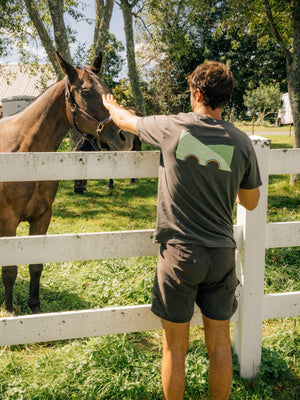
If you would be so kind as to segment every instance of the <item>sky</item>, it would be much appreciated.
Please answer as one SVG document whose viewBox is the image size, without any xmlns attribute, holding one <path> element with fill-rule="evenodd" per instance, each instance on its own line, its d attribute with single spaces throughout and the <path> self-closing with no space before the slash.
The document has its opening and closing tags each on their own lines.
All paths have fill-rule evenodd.
<svg viewBox="0 0 300 400">
<path fill-rule="evenodd" d="M 110 25 L 110 32 L 116 36 L 116 39 L 122 41 L 124 44 L 125 40 L 124 26 L 122 12 L 119 6 L 115 3 L 114 5 L 112 17 Z M 91 45 L 93 39 L 94 25 L 89 25 L 86 21 L 82 21 L 75 24 L 74 27 L 78 32 L 78 39 L 81 41 L 86 41 L 88 45 Z M 84 0 L 89 5 L 85 8 L 84 12 L 88 18 L 95 19 L 95 7 L 94 0 Z M 71 20 L 67 21 L 71 23 Z"/>
<path fill-rule="evenodd" d="M 86 43 L 85 48 L 88 49 L 92 43 L 93 39 L 94 26 L 93 24 L 89 25 L 86 21 L 74 22 L 70 16 L 67 16 L 65 22 L 70 25 L 77 31 L 77 38 L 78 42 L 82 42 Z M 121 41 L 125 44 L 125 39 L 124 26 L 122 12 L 119 6 L 115 2 L 110 26 L 110 32 L 116 36 L 116 39 Z M 87 5 L 84 12 L 87 18 L 95 19 L 95 4 L 94 0 L 84 0 Z M 0 63 L 18 63 L 19 57 L 17 51 L 13 51 L 11 55 L 7 57 L 0 58 Z M 45 50 L 40 46 L 29 48 L 34 54 L 38 54 L 41 58 L 41 61 L 45 61 Z M 72 54 L 72 47 L 71 52 Z"/>
</svg>

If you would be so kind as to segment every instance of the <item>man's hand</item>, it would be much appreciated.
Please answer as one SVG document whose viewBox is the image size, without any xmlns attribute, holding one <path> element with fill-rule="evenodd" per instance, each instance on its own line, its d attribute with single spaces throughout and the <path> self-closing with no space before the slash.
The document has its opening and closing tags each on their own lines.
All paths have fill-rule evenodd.
<svg viewBox="0 0 300 400">
<path fill-rule="evenodd" d="M 111 93 L 106 95 L 102 95 L 102 100 L 105 107 L 109 112 L 112 118 L 114 123 L 121 129 L 132 133 L 137 135 L 137 131 L 136 127 L 139 117 L 126 110 L 120 105 L 119 105 Z"/>
<path fill-rule="evenodd" d="M 108 94 L 106 95 L 102 95 L 103 104 L 109 111 L 110 107 L 110 106 L 114 106 L 122 108 L 123 107 L 119 105 L 116 100 L 112 94 Z"/>
</svg>

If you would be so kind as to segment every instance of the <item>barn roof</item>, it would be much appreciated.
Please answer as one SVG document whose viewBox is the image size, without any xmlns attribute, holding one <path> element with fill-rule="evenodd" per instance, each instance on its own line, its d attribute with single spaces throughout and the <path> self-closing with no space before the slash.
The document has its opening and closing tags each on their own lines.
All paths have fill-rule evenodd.
<svg viewBox="0 0 300 400">
<path fill-rule="evenodd" d="M 15 64 L 2 65 L 0 67 L 0 107 L 2 104 L 2 99 L 19 96 L 31 96 L 36 97 L 42 93 L 49 86 L 57 81 L 57 78 L 49 70 L 49 66 L 45 65 L 40 65 L 39 70 L 35 71 L 34 74 L 30 71 L 28 67 Z"/>
</svg>

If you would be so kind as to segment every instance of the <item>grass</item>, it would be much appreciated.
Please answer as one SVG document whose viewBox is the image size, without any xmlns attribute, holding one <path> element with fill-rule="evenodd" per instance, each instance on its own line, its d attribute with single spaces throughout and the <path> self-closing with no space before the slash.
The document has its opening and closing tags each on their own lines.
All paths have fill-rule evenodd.
<svg viewBox="0 0 300 400">
<path fill-rule="evenodd" d="M 0 400 L 60 400 L 65 399 L 104 400 L 108 399 L 153 400 L 162 398 L 160 379 L 161 345 L 161 331 L 146 332 L 15 346 L 0 347 Z M 138 258 L 77 262 L 54 263 L 45 265 L 41 282 L 41 299 L 43 312 L 52 312 L 150 303 L 152 285 L 156 262 L 155 256 Z M 106 191 L 106 181 L 88 181 L 88 191 L 82 196 L 73 194 L 73 182 L 61 181 L 48 234 L 155 228 L 157 179 L 140 179 L 138 183 L 130 185 L 128 180 L 115 180 L 115 191 Z M 234 355 L 234 374 L 231 399 L 275 399 L 290 400 L 299 398 L 300 389 L 299 364 L 300 334 L 299 317 L 263 321 L 263 336 L 262 362 L 257 379 L 247 380 L 240 378 L 238 363 Z M 265 293 L 286 292 L 300 290 L 299 280 L 300 248 L 271 249 L 266 252 Z M 185 400 L 207 399 L 208 383 L 208 363 L 202 327 L 192 327 L 191 340 L 186 365 L 186 385 Z M 289 186 L 289 176 L 271 176 L 269 189 L 268 222 L 300 220 L 299 195 L 300 185 Z M 27 303 L 29 279 L 27 266 L 20 266 L 15 289 L 14 304 L 19 314 L 29 314 Z M 292 147 L 292 137 L 271 135 L 272 148 Z M 27 224 L 22 224 L 17 234 L 27 234 Z M 0 294 L 2 300 L 4 292 L 1 284 Z"/>
</svg>

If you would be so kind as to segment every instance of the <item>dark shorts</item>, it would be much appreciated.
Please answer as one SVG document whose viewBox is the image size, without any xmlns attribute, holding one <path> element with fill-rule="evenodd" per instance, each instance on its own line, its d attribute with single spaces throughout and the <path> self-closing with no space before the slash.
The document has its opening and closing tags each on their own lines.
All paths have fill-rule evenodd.
<svg viewBox="0 0 300 400">
<path fill-rule="evenodd" d="M 189 244 L 161 244 L 153 290 L 152 307 L 152 311 L 159 317 L 172 322 L 182 323 L 190 321 L 193 315 L 195 302 L 198 305 L 201 311 L 206 317 L 216 320 L 229 320 L 236 310 L 237 306 L 237 301 L 235 295 L 235 290 L 239 282 L 236 277 L 235 266 L 235 248 L 212 248 Z"/>
</svg>

